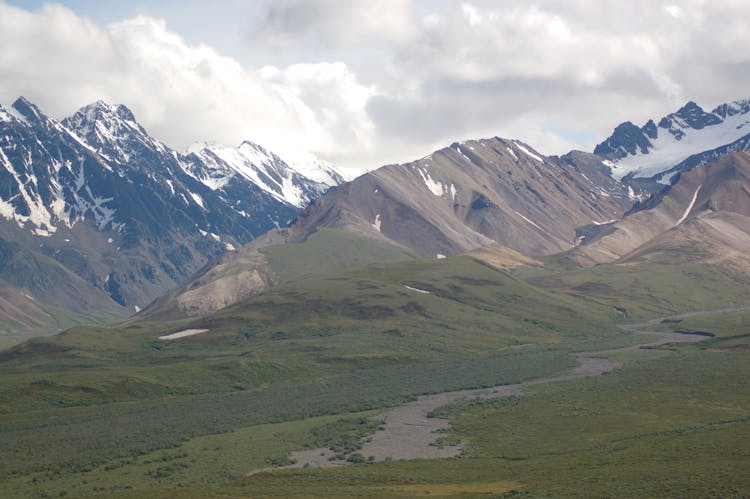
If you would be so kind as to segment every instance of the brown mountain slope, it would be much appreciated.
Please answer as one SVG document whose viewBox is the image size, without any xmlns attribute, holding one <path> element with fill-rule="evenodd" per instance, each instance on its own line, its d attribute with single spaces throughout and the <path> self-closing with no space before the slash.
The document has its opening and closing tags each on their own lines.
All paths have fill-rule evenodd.
<svg viewBox="0 0 750 499">
<path fill-rule="evenodd" d="M 750 246 L 750 154 L 741 152 L 725 156 L 708 165 L 682 174 L 677 182 L 610 227 L 603 235 L 578 247 L 567 256 L 583 265 L 610 262 L 651 261 L 663 263 L 693 261 L 712 263 L 723 262 L 744 267 L 745 253 Z"/>
<path fill-rule="evenodd" d="M 235 252 L 227 253 L 203 267 L 185 283 L 156 300 L 136 316 L 137 320 L 150 320 L 169 319 L 187 315 L 192 316 L 202 315 L 235 303 L 243 298 L 260 292 L 280 282 L 280 278 L 271 268 L 262 248 L 289 242 L 289 234 L 286 228 L 272 231 L 241 247 Z"/>
<path fill-rule="evenodd" d="M 493 244 L 470 251 L 466 254 L 502 270 L 509 270 L 523 266 L 542 266 L 543 262 L 523 254 L 510 248 L 497 244 Z"/>
<path fill-rule="evenodd" d="M 750 217 L 731 212 L 704 211 L 679 226 L 669 230 L 619 259 L 617 263 L 631 263 L 638 262 L 671 264 L 688 263 L 703 263 L 724 265 L 742 273 L 750 273 Z"/>
<path fill-rule="evenodd" d="M 0 280 L 0 335 L 11 332 L 23 331 L 24 332 L 36 332 L 42 330 L 52 330 L 54 322 L 54 318 L 39 306 L 31 297 L 18 292 Z"/>
<path fill-rule="evenodd" d="M 543 157 L 529 146 L 518 141 L 493 138 L 454 144 L 419 160 L 407 164 L 386 166 L 333 189 L 313 204 L 292 228 L 300 238 L 322 227 L 338 228 L 389 241 L 429 256 L 455 254 L 493 243 L 499 243 L 527 254 L 549 254 L 569 249 L 576 245 L 575 228 L 592 223 L 619 218 L 632 202 L 625 187 L 609 178 L 599 158 L 585 153 L 572 153 L 563 157 Z"/>
</svg>

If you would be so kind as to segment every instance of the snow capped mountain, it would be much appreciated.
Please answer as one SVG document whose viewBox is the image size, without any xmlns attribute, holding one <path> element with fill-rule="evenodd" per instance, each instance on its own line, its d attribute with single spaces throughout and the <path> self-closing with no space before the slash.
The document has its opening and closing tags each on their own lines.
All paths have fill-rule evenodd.
<svg viewBox="0 0 750 499">
<path fill-rule="evenodd" d="M 343 176 L 328 163 L 309 155 L 307 162 L 292 166 L 273 153 L 259 145 L 245 140 L 238 148 L 216 144 L 195 144 L 188 149 L 188 153 L 196 156 L 208 167 L 203 173 L 193 172 L 206 185 L 213 188 L 219 188 L 228 179 L 235 175 L 239 176 L 259 187 L 279 201 L 302 209 L 311 201 L 325 192 L 330 187 L 344 182 Z"/>
<path fill-rule="evenodd" d="M 182 155 L 149 135 L 126 106 L 95 102 L 60 122 L 45 115 L 38 107 L 22 97 L 7 108 L 0 106 L 0 239 L 22 244 L 16 254 L 50 265 L 49 258 L 81 278 L 81 282 L 107 294 L 116 306 L 141 308 L 224 251 L 230 251 L 272 228 L 288 225 L 305 205 L 332 185 L 306 177 L 264 148 L 246 141 L 237 149 L 211 145 Z M 32 289 L 36 278 L 30 271 L 25 289 L 33 295 L 41 295 Z M 317 178 L 339 181 L 322 167 Z M 0 264 L 0 281 L 9 280 Z"/>
<path fill-rule="evenodd" d="M 623 123 L 616 128 L 613 134 L 595 148 L 594 153 L 606 157 L 614 177 L 620 179 L 627 177 L 652 177 L 667 184 L 674 174 L 706 163 L 723 154 L 734 151 L 745 150 L 750 140 L 750 100 L 740 100 L 720 105 L 708 113 L 695 103 L 691 101 L 677 111 L 664 117 L 656 125 L 652 119 L 640 128 L 630 122 Z"/>
<path fill-rule="evenodd" d="M 132 160 L 139 147 L 165 153 L 167 152 L 167 147 L 149 136 L 146 132 L 136 121 L 131 111 L 123 105 L 111 105 L 98 101 L 80 109 L 72 116 L 63 120 L 61 124 L 68 129 L 75 132 L 89 145 L 96 149 L 98 153 L 107 160 L 122 165 L 126 165 Z"/>
<path fill-rule="evenodd" d="M 332 186 L 341 184 L 349 180 L 353 180 L 354 176 L 350 174 L 338 169 L 330 162 L 323 160 L 308 152 L 290 151 L 277 151 L 278 156 L 283 159 L 291 169 L 304 176 L 314 181 Z"/>
<path fill-rule="evenodd" d="M 22 97 L 13 104 L 11 112 L 1 108 L 0 119 L 0 215 L 39 236 L 50 236 L 62 225 L 69 227 L 77 221 L 89 215 L 95 219 L 96 224 L 100 229 L 111 228 L 112 209 L 106 205 L 111 200 L 106 193 L 96 194 L 85 188 L 84 172 L 89 169 L 102 171 L 105 177 L 111 172 L 111 168 L 100 160 L 91 147 L 85 144 L 73 133 L 65 128 L 58 122 L 43 115 L 38 108 Z"/>
</svg>

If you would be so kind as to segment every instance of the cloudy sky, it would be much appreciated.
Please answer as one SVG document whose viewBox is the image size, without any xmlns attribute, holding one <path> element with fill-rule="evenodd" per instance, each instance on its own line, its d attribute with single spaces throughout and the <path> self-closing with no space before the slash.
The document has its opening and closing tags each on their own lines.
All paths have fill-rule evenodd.
<svg viewBox="0 0 750 499">
<path fill-rule="evenodd" d="M 346 168 L 359 169 L 414 159 L 457 140 L 495 136 L 522 139 L 546 154 L 558 154 L 573 148 L 589 150 L 623 120 L 641 123 L 675 110 L 690 99 L 709 109 L 722 102 L 750 97 L 746 76 L 750 74 L 750 3 L 746 0 L 679 1 L 637 0 L 491 1 L 405 0 L 165 0 L 158 1 L 74 0 L 60 3 L 17 0 L 0 2 L 0 103 L 7 105 L 21 94 L 40 105 L 48 114 L 60 118 L 97 99 L 127 105 L 152 135 L 179 150 L 200 139 L 236 145 L 246 138 L 278 150 L 309 150 Z"/>
</svg>

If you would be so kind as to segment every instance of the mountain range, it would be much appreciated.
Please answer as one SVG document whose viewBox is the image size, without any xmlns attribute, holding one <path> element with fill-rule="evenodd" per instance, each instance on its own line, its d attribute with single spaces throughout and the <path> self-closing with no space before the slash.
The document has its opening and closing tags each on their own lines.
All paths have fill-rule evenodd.
<svg viewBox="0 0 750 499">
<path fill-rule="evenodd" d="M 321 252 L 334 251 L 341 245 L 341 232 L 390 247 L 390 251 L 360 252 L 358 259 L 340 258 L 340 267 L 364 263 L 382 260 L 385 254 L 403 257 L 442 258 L 493 244 L 501 247 L 504 254 L 549 254 L 571 249 L 578 243 L 576 229 L 619 219 L 638 197 L 633 189 L 613 179 L 599 157 L 584 152 L 573 152 L 561 157 L 545 157 L 524 142 L 497 138 L 455 143 L 419 160 L 400 165 L 389 165 L 363 175 L 352 181 L 333 188 L 312 203 L 289 228 L 271 231 L 236 253 L 224 256 L 157 301 L 141 315 L 148 317 L 177 317 L 183 313 L 200 314 L 222 307 L 284 281 L 282 274 L 288 273 L 289 262 L 275 263 L 268 257 L 279 245 L 304 244 L 313 235 L 318 234 L 318 240 L 328 239 L 327 243 L 312 245 L 297 253 L 296 267 L 304 274 L 321 271 L 316 262 Z"/>
<path fill-rule="evenodd" d="M 61 327 L 71 321 L 61 321 L 57 309 L 91 318 L 102 312 L 108 318 L 130 314 L 168 291 L 213 258 L 250 241 L 270 229 L 287 225 L 309 201 L 323 193 L 330 185 L 344 181 L 342 176 L 332 165 L 309 156 L 298 168 L 258 145 L 245 141 L 238 148 L 203 144 L 180 154 L 150 136 L 126 107 L 97 102 L 60 121 L 47 116 L 36 106 L 21 96 L 10 108 L 0 107 L 0 246 L 4 255 L 0 262 L 0 282 L 4 283 L 3 297 L 10 300 L 10 289 L 15 290 L 14 303 L 20 295 L 32 301 L 44 312 L 44 322 L 60 322 Z"/>
<path fill-rule="evenodd" d="M 156 299 L 144 317 L 203 314 L 303 274 L 391 259 L 438 258 L 474 251 L 511 266 L 558 253 L 579 266 L 617 260 L 674 227 L 676 212 L 686 208 L 681 174 L 732 152 L 747 149 L 750 100 L 722 104 L 708 114 L 692 101 L 656 123 L 650 119 L 642 128 L 625 121 L 591 153 L 573 151 L 561 156 L 545 156 L 523 141 L 498 137 L 454 143 L 415 161 L 380 168 L 350 181 L 331 164 L 307 154 L 290 161 L 247 140 L 237 147 L 198 142 L 181 154 L 150 136 L 126 107 L 97 102 L 58 122 L 26 99 L 20 97 L 9 109 L 0 108 L 0 245 L 4 257 L 0 265 L 0 288 L 5 305 L 0 310 L 11 329 L 55 323 L 58 328 L 84 320 L 107 320 L 137 312 Z M 287 245 L 300 245 L 293 261 L 272 257 Z M 331 260 L 324 256 L 341 244 L 358 252 Z M 652 221 L 646 213 L 669 212 L 662 224 Z M 29 300 L 43 313 L 31 318 Z"/>
<path fill-rule="evenodd" d="M 615 231 L 622 240 L 614 244 L 618 251 L 632 250 L 672 227 L 679 216 L 665 224 L 637 223 L 629 233 L 616 225 L 621 219 L 640 220 L 632 213 L 645 212 L 664 201 L 661 211 L 684 187 L 677 187 L 669 197 L 669 179 L 679 184 L 680 173 L 745 146 L 744 125 L 750 118 L 748 101 L 738 101 L 719 106 L 711 113 L 706 113 L 692 102 L 654 124 L 638 129 L 628 122 L 617 126 L 612 136 L 596 147 L 594 154 L 576 151 L 560 156 L 544 156 L 527 143 L 497 137 L 456 143 L 410 163 L 385 166 L 332 189 L 312 203 L 288 229 L 271 231 L 236 254 L 226 255 L 153 304 L 143 315 L 147 317 L 175 317 L 207 313 L 282 282 L 279 263 L 268 257 L 281 245 L 302 243 L 322 229 L 343 231 L 409 251 L 418 257 L 437 258 L 471 251 L 490 261 L 512 266 L 533 262 L 535 256 L 563 254 L 578 266 L 617 260 L 621 255 L 601 256 L 609 233 Z M 315 251 L 299 252 L 298 259 L 310 258 L 310 264 L 300 266 L 303 273 L 315 273 Z M 252 273 L 253 278 L 237 282 L 238 268 Z M 651 167 L 638 170 L 638 166 L 649 160 Z M 682 202 L 677 211 L 687 208 Z"/>
</svg>

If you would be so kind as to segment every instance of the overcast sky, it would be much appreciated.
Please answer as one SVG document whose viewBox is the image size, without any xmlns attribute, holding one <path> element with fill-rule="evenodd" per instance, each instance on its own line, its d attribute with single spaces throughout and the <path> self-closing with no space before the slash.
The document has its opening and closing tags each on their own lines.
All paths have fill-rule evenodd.
<svg viewBox="0 0 750 499">
<path fill-rule="evenodd" d="M 245 138 L 277 150 L 306 149 L 345 168 L 361 169 L 415 159 L 457 140 L 495 136 L 521 139 L 546 154 L 559 154 L 573 148 L 589 150 L 623 120 L 642 124 L 650 117 L 658 118 L 692 99 L 708 110 L 722 102 L 749 97 L 750 53 L 750 3 L 746 0 L 660 2 L 656 0 L 475 1 L 363 0 L 152 1 L 76 0 L 59 3 L 0 0 L 0 103 L 6 105 L 22 94 L 59 119 L 98 99 L 127 105 L 152 135 L 179 150 L 200 139 L 237 145 Z"/>
</svg>

